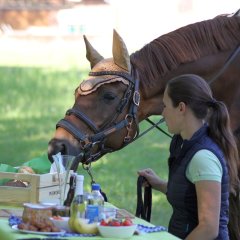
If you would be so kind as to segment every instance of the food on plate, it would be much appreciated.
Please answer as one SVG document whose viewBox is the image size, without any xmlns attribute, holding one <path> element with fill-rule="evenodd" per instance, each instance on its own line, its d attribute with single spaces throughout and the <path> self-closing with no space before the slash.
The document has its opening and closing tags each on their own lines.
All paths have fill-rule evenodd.
<svg viewBox="0 0 240 240">
<path fill-rule="evenodd" d="M 101 236 L 105 238 L 123 239 L 127 238 L 128 240 L 134 233 L 137 227 L 137 225 L 132 223 L 131 219 L 126 218 L 121 220 L 117 219 L 102 220 L 98 226 L 98 229 Z"/>
<path fill-rule="evenodd" d="M 30 222 L 25 222 L 18 224 L 18 229 L 31 231 L 48 232 L 60 232 L 61 230 L 54 225 L 50 220 L 46 219 L 41 219 L 40 221 L 36 221 L 32 219 Z"/>
<path fill-rule="evenodd" d="M 114 227 L 119 226 L 130 226 L 134 225 L 131 219 L 130 218 L 126 218 L 121 220 L 117 219 L 112 219 L 106 220 L 102 220 L 100 223 L 101 226 L 116 226 Z"/>
<path fill-rule="evenodd" d="M 55 220 L 61 220 L 59 221 L 64 220 L 61 216 L 57 215 L 58 216 L 53 216 L 51 217 Z"/>
<path fill-rule="evenodd" d="M 25 203 L 24 205 L 24 209 L 22 217 L 23 222 L 19 224 L 18 223 L 18 228 L 24 230 L 34 231 L 45 232 L 60 232 L 61 230 L 52 223 L 53 222 L 48 219 L 52 216 L 52 208 L 37 204 Z"/>
<path fill-rule="evenodd" d="M 54 224 L 54 225 L 63 230 L 67 232 L 72 232 L 70 228 L 68 223 L 69 221 L 69 217 L 54 216 L 54 217 L 49 218 Z"/>
<path fill-rule="evenodd" d="M 133 221 L 132 223 L 131 219 L 126 219 L 122 222 L 122 226 L 129 226 L 133 225 Z"/>
</svg>

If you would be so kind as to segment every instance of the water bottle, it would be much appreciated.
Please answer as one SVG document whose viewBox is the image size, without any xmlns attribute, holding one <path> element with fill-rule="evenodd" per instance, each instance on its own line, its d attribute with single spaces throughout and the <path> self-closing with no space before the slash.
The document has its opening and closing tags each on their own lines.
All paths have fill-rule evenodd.
<svg viewBox="0 0 240 240">
<path fill-rule="evenodd" d="M 89 219 L 89 222 L 97 222 L 101 220 L 101 216 L 103 211 L 104 205 L 104 199 L 100 191 L 100 185 L 98 184 L 92 184 L 92 190 L 90 195 L 88 198 L 88 203 L 86 211 L 86 218 Z"/>
<path fill-rule="evenodd" d="M 77 175 L 76 178 L 76 183 L 75 192 L 73 200 L 71 204 L 70 211 L 71 216 L 76 216 L 79 218 L 85 218 L 85 209 L 86 211 L 85 199 L 83 191 L 83 187 L 84 177 L 83 175 Z"/>
</svg>

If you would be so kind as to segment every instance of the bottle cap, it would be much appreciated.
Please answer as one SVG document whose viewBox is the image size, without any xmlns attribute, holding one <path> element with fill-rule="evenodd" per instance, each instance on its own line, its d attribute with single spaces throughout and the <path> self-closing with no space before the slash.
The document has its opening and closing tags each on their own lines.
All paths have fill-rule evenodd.
<svg viewBox="0 0 240 240">
<path fill-rule="evenodd" d="M 92 190 L 100 190 L 100 184 L 95 183 L 93 184 L 92 185 Z"/>
</svg>

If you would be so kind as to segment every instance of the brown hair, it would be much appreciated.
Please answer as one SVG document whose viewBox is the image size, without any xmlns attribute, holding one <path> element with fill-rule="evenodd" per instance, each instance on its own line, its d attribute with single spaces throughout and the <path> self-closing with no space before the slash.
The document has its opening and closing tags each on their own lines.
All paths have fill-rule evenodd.
<svg viewBox="0 0 240 240">
<path fill-rule="evenodd" d="M 205 80 L 199 76 L 192 74 L 185 74 L 172 79 L 168 82 L 167 87 L 168 94 L 172 101 L 174 107 L 177 107 L 180 102 L 184 102 L 192 111 L 195 116 L 199 119 L 204 119 L 208 122 L 209 128 L 209 134 L 212 139 L 217 143 L 222 150 L 226 159 L 229 171 L 230 181 L 230 191 L 235 194 L 237 189 L 239 188 L 239 180 L 238 176 L 239 162 L 238 151 L 237 147 L 230 125 L 230 120 L 227 108 L 223 102 L 215 100 L 212 95 L 212 92 L 209 86 Z"/>
</svg>

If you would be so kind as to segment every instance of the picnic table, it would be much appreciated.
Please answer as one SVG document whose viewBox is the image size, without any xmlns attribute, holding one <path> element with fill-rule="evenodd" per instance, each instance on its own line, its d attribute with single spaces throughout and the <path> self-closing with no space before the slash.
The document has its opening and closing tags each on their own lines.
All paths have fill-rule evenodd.
<svg viewBox="0 0 240 240">
<path fill-rule="evenodd" d="M 100 240 L 104 239 L 104 238 L 100 236 L 82 237 L 71 237 L 65 237 L 59 236 L 56 238 L 51 238 L 54 236 L 47 236 L 36 234 L 23 233 L 15 230 L 10 227 L 8 220 L 9 217 L 12 213 L 12 215 L 21 216 L 22 210 L 23 212 L 23 207 L 19 207 L 7 205 L 0 205 L 0 228 L 3 229 L 13 235 L 15 239 L 27 239 L 31 238 L 38 239 L 47 239 L 45 238 L 52 239 L 68 239 L 77 240 L 75 239 L 84 240 Z M 161 231 L 157 232 L 145 233 L 138 235 L 134 235 L 129 239 L 132 240 L 155 240 L 159 239 L 164 240 L 175 240 L 180 239 L 165 231 Z M 154 225 L 150 223 L 139 218 L 135 217 L 132 221 L 136 224 L 140 224 L 145 226 L 154 227 Z M 111 240 L 111 238 L 106 238 L 110 240 Z M 116 240 L 116 238 L 112 238 L 112 239 Z"/>
</svg>

